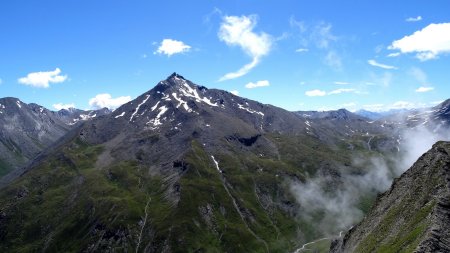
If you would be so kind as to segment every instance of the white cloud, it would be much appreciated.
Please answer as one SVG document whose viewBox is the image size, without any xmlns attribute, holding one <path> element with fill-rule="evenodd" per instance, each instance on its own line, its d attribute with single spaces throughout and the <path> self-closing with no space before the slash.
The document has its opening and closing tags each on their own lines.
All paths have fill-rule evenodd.
<svg viewBox="0 0 450 253">
<path fill-rule="evenodd" d="M 354 89 L 348 88 L 340 88 L 342 89 L 337 89 L 329 92 L 328 95 L 338 94 L 345 93 L 354 93 L 358 92 Z"/>
<path fill-rule="evenodd" d="M 131 100 L 131 96 L 123 96 L 115 98 L 112 98 L 111 94 L 104 93 L 103 94 L 99 94 L 89 100 L 89 104 L 92 108 L 96 109 L 100 109 L 106 107 L 110 109 L 115 109 L 123 104 L 127 103 Z"/>
<path fill-rule="evenodd" d="M 342 62 L 340 57 L 335 51 L 331 50 L 332 51 L 329 51 L 325 57 L 325 63 L 329 66 L 338 71 L 342 69 Z"/>
<path fill-rule="evenodd" d="M 349 85 L 352 83 L 340 81 L 335 81 L 334 84 L 341 85 Z"/>
<path fill-rule="evenodd" d="M 75 104 L 73 103 L 68 104 L 56 103 L 58 104 L 53 104 L 53 106 L 56 110 L 67 109 L 71 108 L 75 108 Z"/>
<path fill-rule="evenodd" d="M 326 94 L 326 92 L 321 90 L 316 89 L 314 90 L 306 91 L 305 94 L 307 96 L 313 97 L 316 96 L 325 96 Z"/>
<path fill-rule="evenodd" d="M 368 60 L 368 64 L 372 65 L 373 66 L 379 67 L 385 69 L 397 69 L 397 67 L 383 64 L 379 63 L 372 59 L 370 60 Z"/>
<path fill-rule="evenodd" d="M 39 88 L 48 88 L 50 83 L 59 83 L 63 82 L 67 80 L 67 75 L 60 75 L 61 71 L 58 67 L 54 71 L 40 72 L 34 72 L 30 73 L 25 77 L 19 78 L 18 81 L 19 83 Z"/>
<path fill-rule="evenodd" d="M 3 81 L 0 77 L 0 86 L 3 82 Z"/>
<path fill-rule="evenodd" d="M 401 39 L 395 41 L 387 48 L 393 50 L 400 50 L 400 52 L 404 54 L 409 53 L 416 53 L 416 56 L 419 60 L 424 61 L 437 58 L 439 54 L 450 53 L 450 23 L 440 23 L 438 24 L 431 24 L 421 30 L 414 32 L 412 35 L 406 36 Z"/>
<path fill-rule="evenodd" d="M 434 87 L 424 87 L 422 86 L 415 90 L 415 92 L 423 93 L 424 92 L 428 92 L 434 90 Z"/>
<path fill-rule="evenodd" d="M 304 52 L 308 52 L 310 50 L 307 48 L 299 48 L 294 51 L 300 53 Z"/>
<path fill-rule="evenodd" d="M 246 74 L 257 65 L 260 63 L 262 57 L 268 54 L 271 48 L 272 42 L 271 36 L 263 32 L 256 34 L 253 30 L 257 23 L 257 18 L 254 14 L 249 16 L 225 16 L 219 30 L 218 35 L 219 39 L 230 46 L 239 46 L 248 55 L 252 58 L 251 62 L 245 65 L 235 72 L 227 73 L 218 80 L 221 81 L 237 78 Z"/>
<path fill-rule="evenodd" d="M 255 82 L 257 83 L 249 82 L 249 83 L 245 85 L 245 87 L 250 89 L 259 87 L 263 87 L 270 86 L 270 84 L 268 80 L 262 80 L 260 81 Z"/>
<path fill-rule="evenodd" d="M 415 22 L 420 21 L 422 20 L 422 16 L 419 16 L 415 17 L 410 17 L 404 20 L 407 22 Z"/>
<path fill-rule="evenodd" d="M 191 46 L 185 44 L 184 42 L 171 39 L 163 39 L 158 48 L 154 53 L 155 54 L 164 54 L 168 56 L 169 57 L 175 54 L 188 52 L 191 48 Z"/>
<path fill-rule="evenodd" d="M 234 95 L 238 96 L 239 94 L 240 93 L 236 90 L 233 90 L 229 92 L 232 93 Z"/>
</svg>

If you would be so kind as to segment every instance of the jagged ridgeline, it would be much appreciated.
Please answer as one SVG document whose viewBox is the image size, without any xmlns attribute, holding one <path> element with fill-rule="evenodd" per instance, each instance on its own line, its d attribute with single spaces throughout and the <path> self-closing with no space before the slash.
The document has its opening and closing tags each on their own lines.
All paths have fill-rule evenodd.
<svg viewBox="0 0 450 253">
<path fill-rule="evenodd" d="M 342 174 L 360 174 L 367 170 L 366 164 L 354 162 L 354 155 L 366 156 L 398 153 L 398 137 L 390 128 L 343 110 L 319 117 L 305 113 L 295 113 L 239 97 L 227 92 L 196 85 L 177 74 L 173 74 L 150 90 L 109 114 L 75 124 L 64 136 L 34 159 L 30 165 L 5 177 L 0 195 L 0 252 L 123 252 L 285 252 L 293 250 L 305 243 L 321 237 L 326 233 L 337 233 L 342 227 L 317 227 L 326 215 L 325 211 L 306 218 L 301 214 L 310 207 L 299 200 L 292 188 L 293 183 L 304 183 L 315 177 L 325 178 L 323 187 L 326 194 L 332 195 L 345 187 Z M 368 210 L 377 191 L 369 191 L 355 199 L 360 210 Z"/>
</svg>

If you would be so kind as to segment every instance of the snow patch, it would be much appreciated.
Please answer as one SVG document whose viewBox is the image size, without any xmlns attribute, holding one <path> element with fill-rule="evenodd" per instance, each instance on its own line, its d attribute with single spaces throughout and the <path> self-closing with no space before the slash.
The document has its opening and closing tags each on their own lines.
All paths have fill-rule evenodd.
<svg viewBox="0 0 450 253">
<path fill-rule="evenodd" d="M 183 105 L 183 108 L 188 112 L 192 112 L 193 110 L 187 105 L 187 101 L 185 101 L 180 98 L 178 98 L 176 93 L 172 93 L 172 96 L 180 103 L 175 107 L 178 108 L 182 105 Z"/>
<path fill-rule="evenodd" d="M 150 124 L 154 126 L 152 127 L 158 127 L 156 126 L 162 125 L 161 118 L 161 117 L 168 109 L 168 107 L 164 106 L 160 106 L 162 107 L 158 108 L 159 112 L 155 118 L 146 123 L 146 124 Z"/>
<path fill-rule="evenodd" d="M 160 99 L 167 101 L 171 101 L 170 97 L 168 96 L 170 95 L 166 95 L 163 93 L 164 96 Z"/>
<path fill-rule="evenodd" d="M 212 154 L 211 157 L 213 160 L 217 170 L 218 170 L 219 173 L 223 173 L 223 171 L 219 168 L 219 164 L 218 163 Z"/>
<path fill-rule="evenodd" d="M 115 116 L 116 119 L 120 117 L 123 117 L 125 114 L 125 112 L 123 112 L 119 115 Z"/>
<path fill-rule="evenodd" d="M 174 78 L 184 86 L 179 89 L 182 94 L 183 95 L 187 97 L 191 97 L 195 99 L 198 102 L 203 102 L 211 106 L 218 106 L 217 103 L 212 103 L 210 99 L 205 97 L 204 98 L 200 97 L 196 89 L 193 88 L 189 85 L 188 85 L 186 81 L 177 77 Z"/>
<path fill-rule="evenodd" d="M 17 106 L 20 108 L 22 107 L 20 101 L 16 101 Z"/>
<path fill-rule="evenodd" d="M 138 113 L 139 110 L 142 105 L 145 104 L 150 97 L 150 95 L 146 95 L 146 97 L 137 107 L 134 112 L 131 116 L 129 121 L 131 122 L 136 113 Z"/>
<path fill-rule="evenodd" d="M 264 117 L 264 113 L 253 110 L 249 108 L 247 108 L 240 104 L 238 104 L 239 109 L 241 109 L 253 114 L 254 113 L 261 115 L 263 117 Z M 249 104 L 247 103 L 246 103 L 247 105 Z"/>
<path fill-rule="evenodd" d="M 98 115 L 95 114 L 93 115 L 87 114 L 81 114 L 80 117 L 80 119 L 84 121 L 87 120 L 92 119 L 90 118 L 94 118 Z"/>
<path fill-rule="evenodd" d="M 151 109 L 151 111 L 154 111 L 158 106 L 160 102 L 159 100 Z"/>
</svg>

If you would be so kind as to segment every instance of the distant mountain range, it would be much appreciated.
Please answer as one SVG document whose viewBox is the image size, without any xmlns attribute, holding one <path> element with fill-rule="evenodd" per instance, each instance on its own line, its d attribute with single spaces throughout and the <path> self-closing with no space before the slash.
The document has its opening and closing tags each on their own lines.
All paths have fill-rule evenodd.
<svg viewBox="0 0 450 253">
<path fill-rule="evenodd" d="M 97 252 L 122 251 L 147 252 L 285 252 L 297 249 L 302 244 L 346 228 L 351 224 L 328 221 L 328 211 L 310 202 L 309 194 L 323 193 L 312 198 L 338 197 L 355 180 L 374 173 L 373 160 L 382 157 L 393 159 L 401 155 L 402 129 L 413 129 L 421 125 L 432 131 L 440 131 L 448 126 L 448 101 L 423 114 L 411 114 L 399 119 L 394 117 L 375 120 L 344 110 L 325 112 L 292 112 L 237 96 L 225 91 L 207 88 L 193 83 L 175 72 L 150 90 L 112 112 L 106 109 L 96 111 L 64 110 L 53 112 L 34 104 L 27 105 L 14 98 L 0 99 L 1 164 L 5 175 L 0 181 L 0 251 Z M 353 198 L 358 212 L 368 212 L 380 189 L 367 182 Z M 393 160 L 387 160 L 388 177 L 397 176 Z M 297 191 L 295 185 L 305 186 L 304 191 Z"/>
<path fill-rule="evenodd" d="M 84 111 L 76 109 L 62 110 L 55 112 L 33 103 L 27 104 L 16 98 L 9 97 L 5 98 L 0 98 L 0 176 L 4 175 L 11 170 L 25 165 L 40 152 L 61 137 L 78 121 L 109 113 L 109 109 L 104 109 L 96 111 Z"/>
</svg>

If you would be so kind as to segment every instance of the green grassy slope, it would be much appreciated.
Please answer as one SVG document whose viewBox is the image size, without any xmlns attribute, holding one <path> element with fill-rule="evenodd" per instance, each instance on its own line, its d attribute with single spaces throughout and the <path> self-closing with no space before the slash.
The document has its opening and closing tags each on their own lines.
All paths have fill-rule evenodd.
<svg viewBox="0 0 450 253">
<path fill-rule="evenodd" d="M 180 176 L 174 185 L 168 183 L 164 176 L 149 172 L 149 168 L 136 161 L 122 161 L 103 169 L 95 168 L 97 157 L 104 151 L 101 145 L 89 145 L 78 139 L 73 140 L 26 174 L 0 192 L 0 252 L 31 252 L 44 250 L 52 252 L 110 251 L 159 252 L 169 249 L 173 252 L 284 252 L 294 249 L 303 243 L 321 237 L 320 233 L 309 223 L 300 219 L 295 212 L 297 208 L 293 197 L 290 193 L 288 178 L 304 180 L 323 164 L 344 164 L 350 162 L 350 157 L 324 146 L 317 145 L 312 138 L 275 135 L 265 136 L 277 143 L 280 157 L 262 157 L 257 147 L 244 152 L 231 144 L 224 149 L 214 154 L 222 173 L 217 170 L 211 156 L 201 144 L 193 139 L 178 168 Z M 175 194 L 179 198 L 175 202 L 168 192 Z"/>
</svg>

